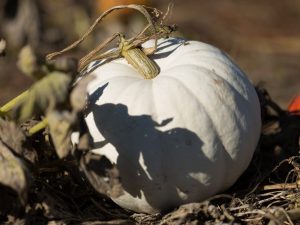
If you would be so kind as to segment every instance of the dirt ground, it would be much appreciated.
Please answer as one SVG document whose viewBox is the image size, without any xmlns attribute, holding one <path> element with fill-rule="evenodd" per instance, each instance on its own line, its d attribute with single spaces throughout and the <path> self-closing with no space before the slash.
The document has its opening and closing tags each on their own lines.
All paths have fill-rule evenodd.
<svg viewBox="0 0 300 225">
<path fill-rule="evenodd" d="M 215 1 L 197 0 L 173 0 L 174 8 L 171 17 L 171 22 L 178 24 L 180 33 L 185 37 L 206 42 L 216 46 L 228 53 L 246 73 L 255 84 L 260 83 L 268 90 L 275 101 L 279 103 L 282 107 L 286 107 L 293 96 L 300 92 L 300 64 L 299 60 L 300 54 L 300 2 L 297 0 L 284 1 L 280 0 L 267 0 L 263 1 L 257 0 L 248 1 L 220 0 Z M 15 70 L 16 50 L 8 53 L 10 57 L 8 61 L 0 60 L 1 71 L 0 72 L 0 84 L 1 92 L 0 103 L 3 103 L 30 85 L 31 81 Z M 151 1 L 158 7 L 164 11 L 170 1 L 156 1 Z M 51 16 L 60 15 L 65 9 L 62 7 L 50 10 Z M 49 46 L 49 51 L 57 49 L 57 45 L 53 43 L 53 46 Z M 71 1 L 61 1 L 64 2 L 73 2 Z"/>
<path fill-rule="evenodd" d="M 223 1 L 187 0 L 183 1 L 177 0 L 174 5 L 175 5 L 172 17 L 179 26 L 182 33 L 193 39 L 200 40 L 211 44 L 217 46 L 227 52 L 247 74 L 255 84 L 262 83 L 267 89 L 271 95 L 281 106 L 285 107 L 293 96 L 300 92 L 300 63 L 299 59 L 300 55 L 300 2 L 296 0 L 285 1 L 275 0 L 270 0 L 262 1 L 258 0 L 246 1 L 239 1 L 229 0 Z"/>
</svg>

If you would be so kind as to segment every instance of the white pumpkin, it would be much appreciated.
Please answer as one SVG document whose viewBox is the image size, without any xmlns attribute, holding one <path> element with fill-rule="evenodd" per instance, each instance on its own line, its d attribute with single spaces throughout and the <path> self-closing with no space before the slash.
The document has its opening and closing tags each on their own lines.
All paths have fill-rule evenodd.
<svg viewBox="0 0 300 225">
<path fill-rule="evenodd" d="M 153 79 L 149 80 L 144 79 L 125 59 L 118 59 L 108 63 L 94 62 L 90 67 L 96 77 L 88 86 L 89 98 L 89 110 L 86 119 L 87 124 L 95 143 L 95 152 L 105 155 L 111 162 L 117 164 L 125 193 L 119 197 L 112 200 L 124 208 L 139 212 L 154 213 L 169 209 L 190 202 L 201 201 L 230 187 L 238 178 L 248 166 L 257 144 L 260 134 L 261 123 L 259 101 L 254 88 L 239 67 L 225 54 L 213 46 L 196 41 L 185 41 L 181 39 L 171 38 L 158 40 L 158 51 L 151 57 L 158 65 L 160 69 L 159 75 Z M 153 41 L 148 41 L 144 46 L 153 46 Z"/>
</svg>

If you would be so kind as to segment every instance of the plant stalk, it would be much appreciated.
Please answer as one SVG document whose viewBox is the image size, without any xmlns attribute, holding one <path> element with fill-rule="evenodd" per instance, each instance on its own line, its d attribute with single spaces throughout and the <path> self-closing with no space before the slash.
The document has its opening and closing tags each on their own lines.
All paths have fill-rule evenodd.
<svg viewBox="0 0 300 225">
<path fill-rule="evenodd" d="M 43 120 L 32 127 L 28 130 L 28 136 L 31 136 L 40 131 L 44 129 L 48 126 L 48 122 L 47 118 L 44 118 Z"/>
<path fill-rule="evenodd" d="M 27 90 L 25 91 L 13 99 L 11 100 L 3 106 L 0 109 L 0 116 L 4 116 L 12 110 L 16 105 L 22 101 L 28 96 L 29 90 Z"/>
</svg>

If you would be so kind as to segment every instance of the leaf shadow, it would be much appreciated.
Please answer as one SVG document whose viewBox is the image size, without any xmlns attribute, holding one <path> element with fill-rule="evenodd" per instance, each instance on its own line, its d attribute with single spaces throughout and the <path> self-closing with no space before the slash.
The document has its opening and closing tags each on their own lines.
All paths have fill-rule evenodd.
<svg viewBox="0 0 300 225">
<path fill-rule="evenodd" d="M 209 169 L 213 165 L 211 160 L 205 156 L 201 150 L 203 143 L 195 133 L 187 129 L 178 127 L 163 131 L 161 129 L 173 122 L 174 118 L 166 118 L 160 123 L 156 122 L 150 115 L 129 115 L 127 106 L 123 104 L 113 104 L 109 103 L 98 105 L 95 102 L 88 107 L 93 116 L 96 126 L 104 138 L 104 141 L 95 143 L 95 148 L 100 147 L 104 147 L 109 143 L 114 147 L 118 154 L 116 164 L 124 190 L 134 197 L 142 198 L 142 193 L 149 204 L 154 208 L 158 210 L 175 207 L 179 204 L 190 202 L 196 199 L 202 200 L 200 196 L 204 196 L 210 191 L 201 183 L 195 178 L 201 174 L 209 174 Z M 101 95 L 107 84 L 101 87 L 91 94 L 90 99 L 98 99 Z M 210 182 L 208 177 L 207 183 Z"/>
</svg>

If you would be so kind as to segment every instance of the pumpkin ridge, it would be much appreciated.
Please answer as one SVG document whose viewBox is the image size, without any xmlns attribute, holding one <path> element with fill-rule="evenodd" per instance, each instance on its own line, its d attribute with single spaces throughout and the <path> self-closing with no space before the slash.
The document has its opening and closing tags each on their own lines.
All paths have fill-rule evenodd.
<svg viewBox="0 0 300 225">
<path fill-rule="evenodd" d="M 236 101 L 234 102 L 239 102 L 239 97 L 240 99 L 246 102 L 243 104 L 247 104 L 247 108 L 251 111 L 251 115 L 255 115 L 255 109 L 249 106 L 251 100 L 255 101 L 255 100 L 251 94 L 251 89 L 247 88 L 246 93 L 249 97 L 249 99 L 246 98 L 241 94 L 236 89 L 231 83 L 222 77 L 218 76 L 218 74 L 214 73 L 218 78 L 222 79 L 229 89 L 231 93 L 233 92 L 235 93 L 234 98 Z M 236 110 L 232 110 L 228 104 L 227 103 L 226 105 L 227 101 L 222 101 L 227 110 L 230 110 L 231 114 L 234 115 L 234 119 L 239 122 L 237 123 L 236 124 L 237 128 L 235 129 L 240 130 L 244 130 L 245 133 L 247 128 L 247 130 L 251 131 L 251 133 L 247 134 L 249 139 L 251 137 L 250 143 L 254 143 L 253 142 L 252 140 L 256 138 L 253 132 L 255 132 L 252 127 L 254 127 L 249 122 L 246 129 L 243 125 L 243 117 L 245 117 L 241 115 L 237 115 L 237 111 Z M 240 159 L 237 163 L 236 167 L 242 167 L 246 168 L 250 162 L 251 161 L 247 162 L 245 160 L 250 157 L 237 157 L 236 154 L 244 154 L 243 152 L 247 153 L 247 151 L 243 151 L 243 149 L 240 151 L 233 150 L 237 148 L 232 148 L 232 149 L 234 153 L 234 158 L 240 158 Z M 167 76 L 172 78 L 177 79 L 181 82 L 183 82 L 177 78 L 179 77 L 171 76 Z M 240 144 L 240 149 L 245 147 L 245 144 Z M 206 69 L 206 68 L 201 67 L 199 68 L 204 69 L 211 73 L 211 71 Z M 219 132 L 216 133 L 220 136 Z M 205 112 L 209 112 L 207 109 Z M 240 136 L 244 138 L 244 135 Z M 229 181 L 228 183 L 233 183 Z M 255 95 L 255 92 L 253 88 L 254 93 Z M 220 96 L 220 92 L 218 95 Z M 237 77 L 239 74 L 238 72 Z M 250 84 L 249 80 L 248 83 Z M 252 154 L 251 157 L 249 158 L 252 158 Z M 239 113 L 241 113 L 240 110 Z M 245 142 L 245 140 L 242 141 Z M 196 96 L 198 95 L 193 95 Z M 206 104 L 201 104 L 204 105 Z M 215 124 L 217 123 L 212 123 Z M 222 141 L 223 143 L 223 138 Z M 232 154 L 231 152 L 230 155 Z M 235 170 L 230 170 L 233 171 Z"/>
<path fill-rule="evenodd" d="M 217 72 L 215 72 L 216 75 L 223 80 L 224 80 L 238 92 L 241 96 L 247 100 L 248 95 L 247 92 L 248 91 L 243 83 L 244 82 L 246 82 L 245 78 L 241 76 L 240 70 L 238 74 L 237 75 L 234 71 L 233 67 L 229 64 L 231 62 L 221 61 L 217 59 L 219 58 L 213 58 L 217 61 L 214 64 L 213 70 L 216 71 L 218 70 L 223 71 L 226 69 L 226 74 L 222 75 Z M 194 63 L 190 63 L 186 64 L 183 64 L 177 65 L 173 68 L 180 66 L 194 66 L 205 69 L 210 73 L 206 73 L 209 77 L 212 70 L 213 69 L 205 65 L 200 65 L 202 66 L 197 65 Z M 229 76 L 227 75 L 231 73 L 235 73 L 236 76 L 231 75 Z M 246 93 L 246 96 L 242 95 Z M 218 67 L 218 69 L 215 68 Z"/>
<path fill-rule="evenodd" d="M 244 100 L 248 102 L 248 99 L 243 96 L 230 82 L 223 77 L 218 74 L 219 73 L 213 72 L 209 69 L 204 67 L 198 67 L 202 70 L 206 70 L 207 77 L 211 78 L 211 76 L 215 76 L 223 82 L 230 90 L 230 91 L 235 93 Z M 221 94 L 217 92 L 215 92 L 222 103 L 226 108 L 228 110 L 229 110 L 232 115 L 234 115 L 234 119 L 240 123 L 241 122 L 239 118 L 241 116 L 237 115 L 237 110 L 232 110 L 230 106 L 227 102 L 228 101 L 222 101 Z M 178 79 L 181 83 L 182 81 L 179 80 L 180 79 Z M 240 129 L 241 129 L 241 127 L 237 127 Z M 206 107 L 205 109 L 208 111 Z M 176 79 L 177 78 L 173 77 L 174 78 Z M 188 74 L 187 76 L 189 76 Z M 198 100 L 199 102 L 199 99 Z"/>
<path fill-rule="evenodd" d="M 190 90 L 188 88 L 182 81 L 174 77 L 168 76 L 167 75 L 168 79 L 171 79 L 176 82 L 181 84 L 181 85 L 191 97 L 192 98 L 196 99 L 197 105 L 201 106 L 201 108 L 203 108 L 205 112 L 207 112 L 208 111 L 204 105 L 204 104 L 201 103 L 198 98 L 194 97 L 197 96 Z M 206 113 L 207 116 L 207 118 L 209 118 L 211 124 L 214 129 L 215 132 L 215 127 L 213 121 L 209 115 L 210 114 Z M 182 121 L 184 121 L 183 117 L 181 117 L 182 119 Z"/>
<path fill-rule="evenodd" d="M 202 67 L 192 64 L 188 64 L 188 66 L 193 66 L 197 68 L 199 68 L 206 71 L 206 73 L 204 73 L 204 77 L 207 73 L 207 77 L 209 77 L 209 78 L 213 75 L 215 75 L 217 78 L 222 80 L 222 82 L 226 84 L 230 89 L 230 91 L 233 91 L 238 94 L 239 97 L 244 98 L 242 99 L 248 102 L 249 100 L 241 93 L 227 80 L 222 76 L 215 72 L 212 72 L 211 69 L 204 67 L 200 66 Z M 239 116 L 237 115 L 235 110 L 230 110 L 236 120 L 239 121 Z M 178 80 L 181 84 L 182 82 L 182 81 L 174 76 L 166 74 L 165 77 L 172 78 Z M 227 103 L 226 101 L 222 101 L 223 105 L 227 106 L 225 107 L 229 109 L 230 109 L 230 107 Z M 179 65 L 173 68 L 172 67 L 173 71 L 177 67 L 184 67 L 186 64 L 182 65 Z M 220 97 L 220 94 L 218 94 L 218 97 Z M 223 98 L 219 98 L 220 100 Z M 186 89 L 188 89 L 187 86 Z M 185 75 L 188 76 L 190 75 Z M 245 94 L 247 94 L 246 92 Z"/>
<path fill-rule="evenodd" d="M 216 64 L 215 63 L 218 63 L 218 67 L 223 64 L 223 68 L 220 68 L 220 72 L 221 71 L 225 69 L 236 74 L 236 70 L 238 70 L 239 77 L 238 81 L 237 79 L 233 79 L 233 76 L 229 76 L 231 77 L 233 82 L 238 86 L 241 91 L 237 89 L 242 95 L 242 93 L 246 93 L 247 85 L 243 84 L 245 83 L 249 84 L 248 78 L 247 77 L 241 69 L 230 57 L 230 56 L 221 50 L 211 45 L 205 43 L 199 44 L 191 40 L 189 45 L 193 46 L 199 46 L 200 49 L 193 49 L 187 50 L 182 53 L 179 55 L 175 55 L 171 58 L 173 59 L 169 61 L 168 62 L 167 68 L 170 65 L 174 65 L 178 66 L 182 65 L 196 65 L 196 63 L 192 63 L 180 64 L 178 65 L 178 58 L 184 58 L 184 56 L 190 58 L 194 59 L 196 56 L 200 57 L 209 63 L 210 63 L 211 59 L 215 60 L 214 66 L 215 68 Z M 207 66 L 208 65 L 201 65 L 201 67 L 203 67 L 207 68 Z M 208 53 L 206 54 L 200 54 L 204 52 Z M 179 50 L 179 48 L 174 51 Z M 209 69 L 211 70 L 211 68 L 208 68 Z"/>
<path fill-rule="evenodd" d="M 152 95 L 150 99 L 152 99 L 152 109 L 153 109 L 151 113 L 153 115 L 152 118 L 152 119 L 158 123 L 161 121 L 156 121 L 158 117 L 157 106 L 155 95 L 155 89 L 156 83 L 152 80 L 148 80 L 148 82 L 151 82 L 151 91 Z M 166 181 L 166 183 L 168 178 L 166 170 L 164 168 L 164 164 L 162 160 L 160 160 L 160 167 L 161 177 L 162 177 L 167 180 Z M 157 136 L 156 139 L 159 143 L 158 145 L 161 151 L 161 154 L 164 155 L 165 153 L 164 145 L 163 144 L 160 136 Z M 153 117 L 154 115 L 154 119 Z"/>
<path fill-rule="evenodd" d="M 167 76 L 161 76 L 161 79 L 166 79 L 168 77 L 168 78 L 171 77 L 167 75 Z M 181 114 L 179 115 L 182 121 L 184 121 L 182 115 Z M 180 110 L 181 109 L 177 107 L 177 106 L 176 104 L 176 108 L 179 112 Z M 175 79 L 174 79 L 175 81 L 177 80 Z M 170 84 L 169 86 L 171 86 Z M 167 81 L 167 83 L 168 83 L 168 82 Z"/>
<path fill-rule="evenodd" d="M 227 168 L 225 168 L 225 160 L 224 162 L 225 157 L 224 157 L 225 155 L 229 155 L 224 145 L 223 140 L 220 135 L 219 132 L 214 125 L 215 124 L 213 119 L 212 118 L 209 114 L 207 109 L 200 101 L 192 91 L 180 80 L 174 77 L 168 76 L 170 78 L 176 82 L 180 83 L 191 97 L 196 99 L 196 101 L 195 101 L 197 104 L 198 105 L 204 109 L 203 111 L 206 113 L 207 117 L 209 120 L 212 128 L 216 135 L 218 142 L 222 148 L 223 149 L 222 156 L 220 157 L 219 157 L 221 161 L 217 163 L 220 165 L 222 163 L 223 166 L 219 170 L 224 172 L 227 171 Z M 223 180 L 219 178 L 218 180 L 219 182 L 218 184 L 214 184 L 217 185 L 218 187 L 223 186 L 220 184 L 224 183 L 224 179 L 228 176 L 222 176 Z M 233 158 L 231 157 L 230 157 L 231 159 Z M 182 121 L 184 121 L 183 119 Z"/>
<path fill-rule="evenodd" d="M 96 87 L 100 86 L 104 86 L 106 84 L 111 85 L 110 83 L 114 81 L 112 80 L 119 79 L 125 79 L 132 78 L 134 81 L 134 82 L 130 82 L 130 85 L 128 86 L 126 86 L 126 88 L 120 91 L 119 91 L 118 95 L 113 98 L 113 99 L 117 100 L 121 98 L 125 90 L 127 90 L 127 88 L 131 87 L 131 85 L 135 84 L 135 81 L 137 81 L 138 81 L 131 77 L 126 77 L 118 76 L 116 77 L 108 78 L 100 81 L 94 88 L 93 85 L 89 91 L 90 94 L 88 95 L 93 95 L 94 92 L 97 91 L 98 88 Z M 96 101 L 99 102 L 99 105 L 104 104 L 105 104 L 107 100 L 104 100 L 104 102 L 101 101 L 103 97 L 101 95 L 100 98 Z M 118 101 L 115 101 L 115 103 L 118 103 Z M 102 85 L 99 85 L 100 84 Z"/>
<path fill-rule="evenodd" d="M 120 103 L 120 104 L 124 104 L 123 99 L 127 97 L 129 95 L 125 94 L 123 94 L 133 89 L 132 87 L 138 85 L 140 85 L 141 82 L 143 82 L 143 80 L 138 80 L 140 79 L 136 80 L 134 81 L 136 82 L 133 82 L 120 92 L 120 95 L 116 98 L 115 99 L 117 104 Z M 137 103 L 136 99 L 140 97 L 139 92 L 139 91 L 140 90 L 136 91 L 136 93 L 131 96 L 135 96 L 134 97 L 133 101 L 131 101 L 131 104 L 127 103 L 126 104 L 128 108 L 128 113 L 130 109 L 132 109 L 133 106 L 131 106 Z M 139 89 L 141 88 L 137 88 Z"/>
<path fill-rule="evenodd" d="M 211 45 L 204 43 L 202 43 L 206 45 L 200 45 L 202 47 L 198 49 L 189 49 L 183 50 L 185 51 L 177 54 L 181 54 L 177 56 L 174 53 L 177 51 L 180 51 L 184 46 L 188 46 L 186 45 L 181 45 L 177 48 L 175 50 L 172 54 L 173 54 L 173 60 L 170 60 L 170 63 L 173 64 L 174 64 L 174 60 L 175 61 L 179 58 L 177 57 L 182 57 L 187 55 L 189 56 L 194 54 L 200 56 L 198 55 L 201 51 L 203 53 L 205 52 L 209 54 L 201 56 L 204 58 L 205 58 L 212 54 L 213 53 L 215 54 L 213 55 L 220 54 L 222 51 L 218 49 Z M 192 41 L 190 41 L 189 40 L 188 45 L 195 47 L 195 45 L 198 45 L 198 44 Z"/>
<path fill-rule="evenodd" d="M 102 84 L 114 82 L 115 79 L 131 79 L 134 81 L 130 83 L 135 83 L 135 81 L 139 81 L 133 77 L 117 76 L 115 77 L 109 78 L 101 80 L 101 82 Z M 97 87 L 93 89 L 92 90 L 91 92 L 93 92 L 98 89 L 97 88 Z M 122 93 L 122 91 L 119 92 Z"/>
</svg>

